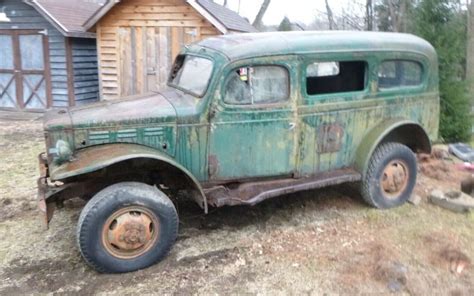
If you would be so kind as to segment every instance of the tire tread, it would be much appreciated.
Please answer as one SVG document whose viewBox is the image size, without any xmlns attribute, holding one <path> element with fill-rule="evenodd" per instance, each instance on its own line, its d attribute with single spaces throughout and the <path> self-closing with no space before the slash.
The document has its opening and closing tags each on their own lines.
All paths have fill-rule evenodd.
<svg viewBox="0 0 474 296">
<path fill-rule="evenodd" d="M 408 150 L 412 153 L 410 149 L 406 146 L 402 144 L 394 142 L 387 142 L 379 145 L 375 150 L 370 159 L 368 166 L 361 188 L 361 194 L 365 202 L 373 207 L 378 208 L 382 208 L 382 206 L 377 202 L 375 198 L 371 193 L 370 187 L 372 183 L 370 183 L 383 159 L 387 154 L 397 150 L 402 151 Z"/>
<path fill-rule="evenodd" d="M 149 194 L 151 190 L 144 190 L 144 188 L 149 187 L 148 189 L 159 191 L 157 188 L 143 183 L 135 182 L 122 182 L 110 186 L 97 193 L 86 205 L 81 212 L 78 222 L 78 226 L 76 232 L 77 244 L 82 256 L 86 262 L 88 264 L 100 273 L 112 272 L 95 263 L 91 255 L 87 252 L 86 243 L 87 235 L 81 235 L 84 229 L 89 229 L 90 225 L 90 218 L 97 215 L 101 204 L 108 201 L 108 199 L 112 193 L 116 196 L 119 192 L 123 191 L 131 193 Z M 178 233 L 178 216 L 175 208 L 171 200 L 165 196 L 167 198 L 160 198 L 160 202 L 164 203 L 169 208 L 173 208 L 175 215 L 170 215 L 173 220 L 171 224 L 173 225 L 172 234 L 175 240 Z M 154 262 L 150 262 L 151 265 L 161 260 L 170 250 L 173 244 L 171 243 L 166 246 L 165 251 Z M 157 197 L 155 194 L 153 198 Z"/>
</svg>

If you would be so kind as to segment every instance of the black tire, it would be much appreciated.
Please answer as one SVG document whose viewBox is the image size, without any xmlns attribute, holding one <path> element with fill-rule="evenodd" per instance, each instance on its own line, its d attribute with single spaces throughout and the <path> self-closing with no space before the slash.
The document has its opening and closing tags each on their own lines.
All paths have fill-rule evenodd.
<svg viewBox="0 0 474 296">
<path fill-rule="evenodd" d="M 384 209 L 392 208 L 401 205 L 407 201 L 412 193 L 416 183 L 417 173 L 417 163 L 415 155 L 407 146 L 397 143 L 388 142 L 379 145 L 371 156 L 366 173 L 361 185 L 361 192 L 362 196 L 367 203 L 375 208 Z M 390 166 L 395 166 L 397 172 L 406 172 L 408 177 L 404 178 L 403 186 L 398 186 L 391 187 L 392 191 L 388 191 L 383 188 L 382 181 L 387 179 L 386 169 Z M 394 188 L 400 189 L 396 191 Z M 395 185 L 395 182 L 390 183 Z"/>
<path fill-rule="evenodd" d="M 97 193 L 87 204 L 82 211 L 79 220 L 77 230 L 77 242 L 82 255 L 86 262 L 96 270 L 103 273 L 118 273 L 129 272 L 145 268 L 161 260 L 169 251 L 176 239 L 178 230 L 178 216 L 174 205 L 166 195 L 155 187 L 143 183 L 133 182 L 125 182 L 112 185 Z M 146 248 L 141 250 L 142 254 L 138 254 L 133 258 L 117 256 L 106 248 L 108 235 L 102 234 L 110 232 L 105 226 L 111 218 L 123 209 L 128 216 L 146 214 L 146 218 L 159 223 L 150 223 L 149 233 L 153 233 L 154 240 L 147 239 Z M 128 231 L 133 220 L 125 219 L 129 224 L 123 223 L 123 229 Z M 131 211 L 126 213 L 129 208 L 133 210 L 135 206 L 144 213 Z M 144 227 L 140 228 L 138 233 L 143 235 Z M 124 236 L 120 236 L 120 241 L 124 241 Z M 143 236 L 139 236 L 139 244 Z M 117 224 L 117 219 L 111 222 Z M 108 246 L 109 250 L 114 248 Z M 131 239 L 136 240 L 136 236 Z"/>
</svg>

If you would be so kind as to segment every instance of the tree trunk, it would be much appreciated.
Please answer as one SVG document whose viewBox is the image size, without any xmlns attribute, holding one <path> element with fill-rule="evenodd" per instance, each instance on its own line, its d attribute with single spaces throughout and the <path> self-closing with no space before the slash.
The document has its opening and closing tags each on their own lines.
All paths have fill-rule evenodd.
<svg viewBox="0 0 474 296">
<path fill-rule="evenodd" d="M 373 16 L 374 18 L 373 9 L 373 1 L 371 0 L 367 0 L 366 3 L 366 14 L 367 30 L 369 31 L 373 31 Z"/>
<path fill-rule="evenodd" d="M 253 23 L 253 26 L 258 29 L 260 29 L 262 25 L 262 20 L 270 4 L 271 0 L 264 0 L 255 19 Z"/>
<path fill-rule="evenodd" d="M 325 0 L 326 7 L 328 20 L 329 24 L 329 30 L 331 30 L 335 29 L 335 24 L 332 11 L 329 5 L 328 0 Z"/>
<path fill-rule="evenodd" d="M 398 32 L 398 23 L 397 16 L 394 5 L 393 0 L 388 0 L 388 2 L 390 18 L 392 29 L 393 32 Z"/>
<path fill-rule="evenodd" d="M 400 7 L 397 20 L 397 31 L 400 32 L 406 32 L 406 23 L 407 5 L 407 0 L 400 0 Z"/>
<path fill-rule="evenodd" d="M 471 98 L 474 94 L 474 1 L 471 0 L 471 2 L 468 7 L 468 17 L 467 40 L 466 63 L 466 80 L 468 84 L 469 94 Z M 471 103 L 472 105 L 472 98 Z"/>
</svg>

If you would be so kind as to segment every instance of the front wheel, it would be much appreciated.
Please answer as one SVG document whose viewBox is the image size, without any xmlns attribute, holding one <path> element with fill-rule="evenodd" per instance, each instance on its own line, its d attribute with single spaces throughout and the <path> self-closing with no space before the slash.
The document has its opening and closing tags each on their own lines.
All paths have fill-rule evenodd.
<svg viewBox="0 0 474 296">
<path fill-rule="evenodd" d="M 147 267 L 159 261 L 167 254 L 177 237 L 178 223 L 178 218 L 176 210 L 172 202 L 165 194 L 154 187 L 146 184 L 134 182 L 126 182 L 112 185 L 102 190 L 93 197 L 82 211 L 79 219 L 77 231 L 77 242 L 82 255 L 86 262 L 99 272 L 114 273 L 130 272 Z"/>
<path fill-rule="evenodd" d="M 398 206 L 406 202 L 412 193 L 416 183 L 417 173 L 417 164 L 415 155 L 407 146 L 397 143 L 388 142 L 380 145 L 376 149 L 370 159 L 369 164 L 362 183 L 361 193 L 365 201 L 374 207 L 384 209 Z"/>
</svg>

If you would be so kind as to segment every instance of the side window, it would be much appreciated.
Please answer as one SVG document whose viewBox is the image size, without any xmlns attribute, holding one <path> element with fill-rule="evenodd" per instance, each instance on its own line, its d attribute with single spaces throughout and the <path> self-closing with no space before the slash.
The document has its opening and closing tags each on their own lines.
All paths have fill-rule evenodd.
<svg viewBox="0 0 474 296">
<path fill-rule="evenodd" d="M 422 82 L 422 78 L 423 72 L 421 64 L 417 62 L 412 61 L 396 60 L 388 60 L 390 61 L 385 61 L 380 65 L 378 73 L 378 81 L 379 89 L 388 89 L 407 86 L 419 86 Z"/>
<path fill-rule="evenodd" d="M 306 90 L 308 95 L 317 95 L 335 93 L 340 93 L 358 91 L 364 90 L 366 86 L 366 81 L 368 64 L 364 61 L 349 61 L 341 62 L 333 61 L 331 62 L 316 62 L 307 66 L 306 73 Z"/>
<path fill-rule="evenodd" d="M 257 66 L 253 67 L 245 67 L 237 69 L 227 78 L 224 100 L 225 103 L 237 105 L 250 105 L 274 103 L 282 102 L 289 99 L 289 74 L 286 68 L 279 66 Z"/>
</svg>

